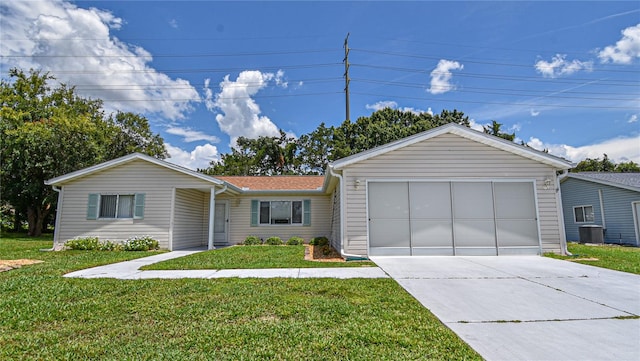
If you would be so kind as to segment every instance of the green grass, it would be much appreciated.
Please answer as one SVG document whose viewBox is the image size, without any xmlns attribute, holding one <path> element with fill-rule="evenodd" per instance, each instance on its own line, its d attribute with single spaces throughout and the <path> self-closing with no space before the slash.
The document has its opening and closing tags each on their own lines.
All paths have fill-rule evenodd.
<svg viewBox="0 0 640 361">
<path fill-rule="evenodd" d="M 150 254 L 143 252 L 41 252 L 37 250 L 51 246 L 51 239 L 9 239 L 5 233 L 0 240 L 0 259 L 32 258 L 46 262 L 0 273 L 0 360 L 100 359 L 105 360 L 416 360 L 482 359 L 477 354 L 391 279 L 214 279 L 148 280 L 70 279 L 61 277 L 64 273 L 97 265 L 130 259 Z"/>
<path fill-rule="evenodd" d="M 619 246 L 615 245 L 600 245 L 594 246 L 575 243 L 567 243 L 568 249 L 572 256 L 564 256 L 553 254 L 546 254 L 546 256 L 557 259 L 572 260 L 578 263 L 616 270 L 636 274 L 640 274 L 640 248 Z M 598 260 L 579 260 L 582 258 L 595 258 Z"/>
<path fill-rule="evenodd" d="M 182 270 L 205 269 L 251 269 L 274 268 L 310 268 L 375 266 L 373 262 L 365 261 L 333 262 L 317 262 L 304 260 L 305 246 L 236 246 L 197 253 L 192 255 L 162 262 L 140 268 L 146 270 Z"/>
</svg>

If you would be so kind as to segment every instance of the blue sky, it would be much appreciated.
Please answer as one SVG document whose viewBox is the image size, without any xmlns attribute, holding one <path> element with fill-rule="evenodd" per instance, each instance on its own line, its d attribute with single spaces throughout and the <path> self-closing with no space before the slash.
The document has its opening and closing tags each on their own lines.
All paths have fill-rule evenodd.
<svg viewBox="0 0 640 361">
<path fill-rule="evenodd" d="M 617 161 L 640 161 L 640 7 L 637 1 L 569 2 L 467 2 L 285 1 L 281 2 L 157 1 L 14 1 L 0 3 L 0 70 L 4 79 L 10 67 L 46 69 L 60 81 L 75 85 L 81 95 L 104 99 L 107 111 L 130 111 L 145 115 L 167 144 L 171 161 L 191 168 L 203 168 L 226 152 L 239 136 L 277 135 L 278 128 L 297 136 L 313 131 L 319 124 L 338 125 L 345 120 L 343 42 L 349 32 L 350 111 L 352 120 L 386 106 L 413 111 L 461 110 L 472 119 L 476 130 L 495 119 L 530 145 L 576 162 L 587 157 L 601 157 L 604 152 Z"/>
</svg>

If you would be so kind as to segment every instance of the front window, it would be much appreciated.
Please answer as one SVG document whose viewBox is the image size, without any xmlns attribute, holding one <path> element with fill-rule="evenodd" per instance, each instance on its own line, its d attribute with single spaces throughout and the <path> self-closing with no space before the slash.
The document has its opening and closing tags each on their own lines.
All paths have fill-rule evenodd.
<svg viewBox="0 0 640 361">
<path fill-rule="evenodd" d="M 134 195 L 101 195 L 100 197 L 99 218 L 133 218 L 134 204 Z"/>
<path fill-rule="evenodd" d="M 303 208 L 302 201 L 261 201 L 260 203 L 259 224 L 266 224 L 279 225 L 284 224 L 302 224 L 303 212 Z"/>
<path fill-rule="evenodd" d="M 574 217 L 575 223 L 581 223 L 594 222 L 594 214 L 593 207 L 589 205 L 590 206 L 580 206 L 574 207 Z"/>
</svg>

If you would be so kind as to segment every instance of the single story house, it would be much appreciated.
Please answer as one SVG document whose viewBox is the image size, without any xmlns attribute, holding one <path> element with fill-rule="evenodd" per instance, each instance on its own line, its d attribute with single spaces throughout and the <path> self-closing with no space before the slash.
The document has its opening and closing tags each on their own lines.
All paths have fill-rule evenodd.
<svg viewBox="0 0 640 361">
<path fill-rule="evenodd" d="M 567 173 L 572 164 L 563 159 L 455 124 L 448 124 L 330 163 L 325 176 L 213 177 L 141 154 L 132 154 L 46 181 L 60 193 L 53 246 L 59 247 L 67 240 L 75 237 L 96 235 L 104 239 L 121 240 L 134 235 L 149 235 L 159 240 L 161 247 L 172 250 L 204 246 L 212 250 L 215 246 L 241 243 L 249 234 L 261 237 L 278 236 L 285 240 L 294 235 L 307 239 L 325 235 L 344 257 L 367 257 L 371 255 L 483 255 L 559 253 L 566 251 L 558 173 Z"/>
<path fill-rule="evenodd" d="M 564 210 L 564 220 L 566 227 L 566 239 L 574 241 L 580 241 L 579 227 L 596 225 L 603 228 L 603 241 L 607 243 L 624 244 L 636 246 L 640 246 L 640 173 L 583 172 L 579 173 L 571 173 L 561 181 L 562 199 Z"/>
</svg>

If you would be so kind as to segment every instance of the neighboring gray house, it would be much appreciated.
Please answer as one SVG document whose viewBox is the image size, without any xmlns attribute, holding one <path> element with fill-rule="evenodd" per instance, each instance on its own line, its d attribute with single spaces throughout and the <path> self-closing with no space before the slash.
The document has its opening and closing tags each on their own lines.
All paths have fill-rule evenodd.
<svg viewBox="0 0 640 361">
<path fill-rule="evenodd" d="M 48 181 L 59 193 L 54 243 L 59 246 L 72 237 L 93 235 L 112 240 L 121 240 L 134 235 L 148 234 L 159 240 L 161 247 L 171 249 L 241 243 L 248 235 L 310 238 L 325 235 L 345 257 L 367 257 L 371 255 L 483 255 L 560 253 L 566 250 L 562 217 L 558 172 L 566 172 L 573 164 L 560 158 L 455 124 L 449 124 L 339 160 L 329 165 L 326 176 L 298 177 L 212 177 L 140 154 L 133 154 L 59 177 Z"/>
<path fill-rule="evenodd" d="M 562 198 L 566 235 L 567 240 L 580 241 L 579 226 L 590 225 L 597 225 L 602 226 L 604 233 L 604 242 L 640 246 L 640 173 L 583 172 L 578 173 L 571 173 L 561 182 Z"/>
</svg>

